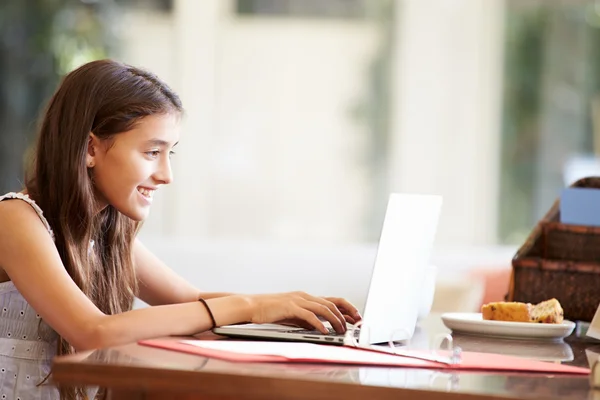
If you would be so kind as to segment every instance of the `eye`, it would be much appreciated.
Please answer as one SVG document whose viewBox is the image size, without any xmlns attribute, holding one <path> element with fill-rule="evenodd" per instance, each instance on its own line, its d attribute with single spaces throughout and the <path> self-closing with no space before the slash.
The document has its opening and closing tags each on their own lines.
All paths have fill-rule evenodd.
<svg viewBox="0 0 600 400">
<path fill-rule="evenodd" d="M 147 155 L 152 158 L 157 158 L 160 154 L 160 150 L 154 150 L 144 153 Z"/>
<path fill-rule="evenodd" d="M 176 154 L 174 151 L 170 151 L 169 154 L 170 157 Z"/>
</svg>

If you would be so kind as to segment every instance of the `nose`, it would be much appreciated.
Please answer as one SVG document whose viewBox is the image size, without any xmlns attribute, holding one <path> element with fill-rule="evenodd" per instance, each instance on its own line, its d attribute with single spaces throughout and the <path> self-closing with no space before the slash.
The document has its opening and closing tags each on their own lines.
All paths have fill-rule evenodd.
<svg viewBox="0 0 600 400">
<path fill-rule="evenodd" d="M 157 171 L 155 172 L 154 176 L 155 180 L 162 184 L 169 184 L 173 181 L 173 177 L 171 165 L 171 162 L 169 158 L 165 158 L 163 162 L 161 162 L 159 167 Z"/>
</svg>

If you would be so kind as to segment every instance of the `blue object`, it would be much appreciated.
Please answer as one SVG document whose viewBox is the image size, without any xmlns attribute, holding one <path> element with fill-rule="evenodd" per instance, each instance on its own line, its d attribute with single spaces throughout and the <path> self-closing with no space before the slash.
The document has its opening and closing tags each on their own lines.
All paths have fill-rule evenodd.
<svg viewBox="0 0 600 400">
<path fill-rule="evenodd" d="M 568 188 L 563 190 L 560 201 L 560 222 L 565 224 L 589 226 L 600 226 L 600 189 L 582 188 Z"/>
</svg>

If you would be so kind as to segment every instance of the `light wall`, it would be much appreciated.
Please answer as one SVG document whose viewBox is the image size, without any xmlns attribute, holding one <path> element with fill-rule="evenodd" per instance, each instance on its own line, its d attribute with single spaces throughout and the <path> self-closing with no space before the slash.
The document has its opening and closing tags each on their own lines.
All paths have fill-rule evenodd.
<svg viewBox="0 0 600 400">
<path fill-rule="evenodd" d="M 360 236 L 367 184 L 364 165 L 360 165 L 362 132 L 351 119 L 352 105 L 360 98 L 366 69 L 375 47 L 376 33 L 372 25 L 341 22 L 317 22 L 255 19 L 239 20 L 226 13 L 220 22 L 216 79 L 215 131 L 211 133 L 212 142 L 208 168 L 212 171 L 209 188 L 202 193 L 209 198 L 210 216 L 210 235 L 217 238 L 238 237 L 255 237 L 284 240 L 352 241 Z M 180 228 L 187 233 L 193 233 L 186 221 Z"/>
<path fill-rule="evenodd" d="M 395 141 L 391 184 L 391 190 L 443 194 L 444 205 L 437 242 L 444 245 L 464 245 L 487 246 L 496 244 L 497 239 L 500 139 L 500 122 L 503 51 L 503 0 L 403 0 L 397 16 L 395 83 L 394 134 Z"/>
</svg>

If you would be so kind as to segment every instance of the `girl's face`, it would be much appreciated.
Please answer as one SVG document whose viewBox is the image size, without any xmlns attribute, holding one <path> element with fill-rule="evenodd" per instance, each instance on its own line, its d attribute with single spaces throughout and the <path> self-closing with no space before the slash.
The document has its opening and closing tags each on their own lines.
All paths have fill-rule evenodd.
<svg viewBox="0 0 600 400">
<path fill-rule="evenodd" d="M 92 175 L 97 198 L 102 208 L 110 204 L 123 214 L 136 221 L 141 221 L 148 216 L 154 193 L 161 185 L 169 184 L 173 179 L 172 175 L 170 158 L 173 148 L 179 140 L 179 116 L 172 114 L 163 114 L 144 117 L 129 131 L 118 134 L 108 141 L 101 141 L 91 133 L 87 159 L 88 166 L 92 165 Z"/>
</svg>

